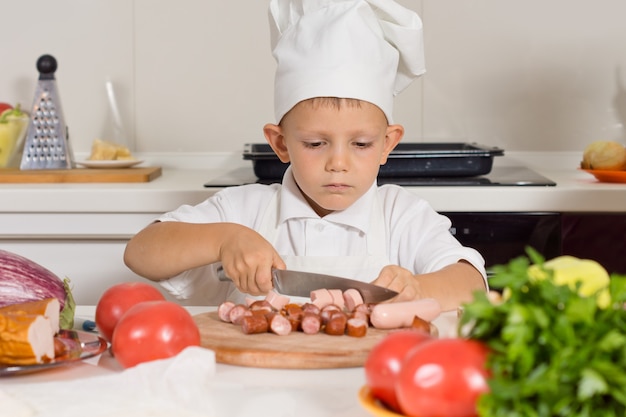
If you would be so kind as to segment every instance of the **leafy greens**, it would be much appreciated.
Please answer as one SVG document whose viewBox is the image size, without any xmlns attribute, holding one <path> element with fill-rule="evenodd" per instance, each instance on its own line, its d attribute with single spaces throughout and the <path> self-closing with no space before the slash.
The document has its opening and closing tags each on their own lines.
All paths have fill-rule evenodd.
<svg viewBox="0 0 626 417">
<path fill-rule="evenodd" d="M 527 273 L 531 262 L 542 267 L 544 260 L 537 252 L 527 249 L 528 257 L 521 257 L 494 268 L 495 275 L 490 279 L 490 285 L 504 290 L 504 300 L 498 303 L 491 302 L 485 293 L 476 293 L 473 301 L 464 305 L 459 327 L 463 336 L 482 341 L 492 349 L 488 365 L 492 374 L 489 381 L 490 392 L 480 398 L 478 405 L 479 415 L 493 417 L 592 417 L 626 417 L 626 276 L 612 275 L 609 284 L 611 303 L 608 308 L 599 308 L 595 296 L 583 297 L 578 294 L 576 287 L 555 284 L 550 278 L 552 271 L 545 269 L 548 279 L 535 280 Z"/>
</svg>

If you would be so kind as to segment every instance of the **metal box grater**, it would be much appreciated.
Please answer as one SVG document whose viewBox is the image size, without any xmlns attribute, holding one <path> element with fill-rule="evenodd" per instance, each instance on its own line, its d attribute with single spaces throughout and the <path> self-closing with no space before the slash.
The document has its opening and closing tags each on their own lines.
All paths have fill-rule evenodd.
<svg viewBox="0 0 626 417">
<path fill-rule="evenodd" d="M 43 55 L 37 61 L 37 68 L 40 74 L 33 102 L 28 129 L 21 162 L 20 169 L 25 170 L 48 169 L 70 169 L 74 167 L 73 153 L 69 141 L 68 129 L 65 123 L 54 74 L 57 68 L 57 61 L 52 55 Z"/>
</svg>

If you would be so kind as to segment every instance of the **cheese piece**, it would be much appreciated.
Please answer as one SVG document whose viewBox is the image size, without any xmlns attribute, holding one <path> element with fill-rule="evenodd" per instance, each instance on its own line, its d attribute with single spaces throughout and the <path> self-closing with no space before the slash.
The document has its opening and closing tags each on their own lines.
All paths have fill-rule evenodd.
<svg viewBox="0 0 626 417">
<path fill-rule="evenodd" d="M 111 142 L 98 139 L 94 139 L 92 146 L 91 153 L 88 160 L 131 160 L 135 159 L 130 151 L 127 147 Z"/>
<path fill-rule="evenodd" d="M 57 334 L 60 328 L 60 303 L 57 298 L 52 297 L 47 299 L 21 303 L 5 306 L 0 308 L 0 315 L 9 313 L 31 315 L 41 315 L 50 320 L 49 321 L 51 334 L 53 335 Z"/>
<path fill-rule="evenodd" d="M 54 359 L 55 355 L 54 338 L 50 331 L 51 326 L 50 320 L 42 315 L 37 315 L 9 312 L 0 314 L 0 363 L 12 365 L 28 365 L 44 363 Z"/>
</svg>

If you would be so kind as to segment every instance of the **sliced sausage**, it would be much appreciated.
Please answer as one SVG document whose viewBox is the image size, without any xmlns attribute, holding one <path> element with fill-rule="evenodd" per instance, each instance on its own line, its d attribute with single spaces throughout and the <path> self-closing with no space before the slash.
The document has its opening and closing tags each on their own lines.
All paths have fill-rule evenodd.
<svg viewBox="0 0 626 417">
<path fill-rule="evenodd" d="M 344 291 L 342 295 L 344 300 L 345 307 L 347 311 L 354 311 L 358 305 L 363 304 L 363 299 L 359 291 L 355 289 L 349 289 Z"/>
<path fill-rule="evenodd" d="M 271 332 L 281 336 L 284 336 L 290 334 L 292 330 L 292 323 L 284 316 L 279 313 L 271 313 L 266 316 L 269 324 L 269 329 Z"/>
<path fill-rule="evenodd" d="M 255 300 L 254 302 L 250 304 L 249 308 L 251 309 L 249 310 L 255 311 L 272 312 L 274 309 L 272 305 L 269 301 L 265 300 Z"/>
<path fill-rule="evenodd" d="M 225 322 L 231 322 L 230 316 L 230 312 L 235 305 L 236 304 L 231 301 L 223 301 L 218 307 L 217 311 L 219 319 Z"/>
<path fill-rule="evenodd" d="M 285 305 L 289 303 L 290 299 L 289 297 L 278 293 L 272 290 L 270 290 L 267 295 L 265 299 L 270 303 L 275 310 L 279 311 L 283 309 Z"/>
<path fill-rule="evenodd" d="M 255 315 L 243 316 L 241 324 L 242 330 L 244 334 L 251 334 L 266 333 L 269 327 L 267 318 L 263 315 L 257 314 L 253 314 Z"/>
<path fill-rule="evenodd" d="M 337 305 L 342 311 L 344 308 L 345 304 L 342 290 L 338 289 L 330 289 L 328 290 L 331 296 L 332 300 L 332 304 Z"/>
<path fill-rule="evenodd" d="M 331 335 L 343 335 L 346 331 L 347 320 L 347 315 L 342 312 L 334 312 L 331 316 L 328 321 L 324 327 L 324 333 Z"/>
<path fill-rule="evenodd" d="M 415 330 L 422 331 L 430 334 L 431 330 L 431 328 L 430 323 L 421 318 L 417 316 L 414 316 L 413 320 L 410 327 Z"/>
<path fill-rule="evenodd" d="M 354 311 L 349 314 L 349 318 L 356 318 L 364 321 L 364 322 L 369 324 L 369 314 L 367 314 L 361 311 Z"/>
<path fill-rule="evenodd" d="M 303 308 L 299 304 L 291 303 L 285 306 L 282 311 L 284 312 L 287 317 L 300 318 L 302 317 L 303 312 Z"/>
<path fill-rule="evenodd" d="M 328 289 L 319 289 L 311 292 L 310 295 L 311 302 L 316 305 L 321 309 L 330 304 L 332 304 L 333 300 L 331 293 Z"/>
<path fill-rule="evenodd" d="M 281 312 L 288 320 L 290 322 L 292 331 L 298 331 L 300 328 L 303 315 L 303 310 L 301 305 L 293 303 L 285 305 Z"/>
<path fill-rule="evenodd" d="M 286 317 L 289 322 L 291 326 L 291 331 L 295 332 L 301 330 L 301 328 L 302 316 L 298 317 L 283 316 Z"/>
<path fill-rule="evenodd" d="M 229 318 L 230 322 L 237 325 L 241 324 L 244 317 L 252 315 L 251 311 L 247 305 L 237 304 L 230 310 L 229 314 Z"/>
<path fill-rule="evenodd" d="M 330 318 L 333 313 L 338 311 L 342 311 L 339 307 L 333 304 L 328 304 L 330 305 L 327 305 L 321 309 L 320 315 L 322 319 L 322 324 L 324 325 L 328 322 Z"/>
<path fill-rule="evenodd" d="M 304 313 L 311 313 L 319 315 L 321 311 L 321 309 L 316 305 L 312 303 L 306 303 L 302 305 L 302 308 Z"/>
<path fill-rule="evenodd" d="M 377 304 L 372 310 L 370 317 L 370 321 L 375 328 L 380 329 L 390 329 L 407 327 L 411 326 L 415 315 L 428 322 L 434 320 L 441 312 L 441 307 L 438 301 L 432 298 L 426 298 L 413 301 Z"/>
<path fill-rule="evenodd" d="M 362 318 L 356 317 L 352 317 L 347 320 L 346 327 L 346 332 L 348 336 L 355 337 L 364 337 L 367 333 L 368 326 L 368 322 Z"/>
<path fill-rule="evenodd" d="M 302 318 L 301 327 L 302 332 L 306 334 L 315 334 L 319 333 L 322 327 L 322 319 L 320 315 L 313 312 L 305 312 Z"/>
<path fill-rule="evenodd" d="M 376 304 L 372 303 L 362 303 L 364 304 L 360 304 L 355 307 L 355 311 L 363 312 L 367 314 L 368 316 L 370 315 L 373 308 Z"/>
</svg>

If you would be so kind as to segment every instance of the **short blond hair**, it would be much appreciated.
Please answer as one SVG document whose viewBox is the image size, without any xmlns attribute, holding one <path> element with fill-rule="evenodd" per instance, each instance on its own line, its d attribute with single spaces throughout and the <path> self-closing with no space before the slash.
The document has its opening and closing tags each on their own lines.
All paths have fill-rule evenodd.
<svg viewBox="0 0 626 417">
<path fill-rule="evenodd" d="M 358 99 L 351 98 L 331 97 L 315 97 L 313 98 L 305 99 L 296 104 L 294 107 L 301 105 L 305 105 L 309 106 L 314 109 L 322 107 L 327 107 L 339 110 L 344 106 L 355 108 L 361 108 L 362 100 Z M 285 114 L 281 120 L 281 123 L 285 117 L 291 110 Z"/>
</svg>

